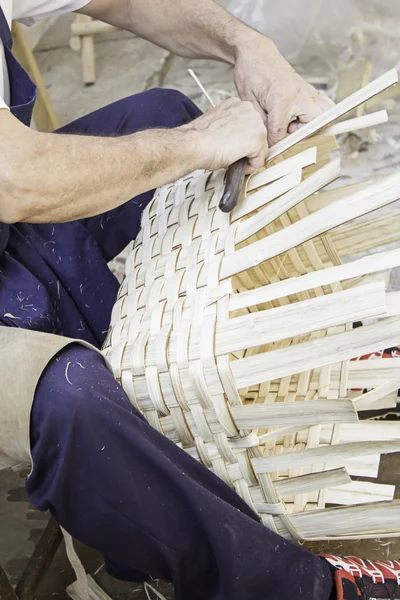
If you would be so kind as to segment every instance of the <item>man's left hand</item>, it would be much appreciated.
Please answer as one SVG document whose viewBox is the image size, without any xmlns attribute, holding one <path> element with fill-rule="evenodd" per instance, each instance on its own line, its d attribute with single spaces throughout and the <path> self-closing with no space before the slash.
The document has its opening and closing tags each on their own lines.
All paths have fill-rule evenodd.
<svg viewBox="0 0 400 600">
<path fill-rule="evenodd" d="M 237 52 L 235 67 L 235 81 L 238 92 L 241 99 L 251 101 L 254 106 L 261 114 L 268 131 L 268 141 L 270 147 L 284 138 L 287 133 L 292 133 L 334 105 L 328 97 L 303 80 L 282 56 L 272 41 L 258 33 L 253 32 Z"/>
</svg>

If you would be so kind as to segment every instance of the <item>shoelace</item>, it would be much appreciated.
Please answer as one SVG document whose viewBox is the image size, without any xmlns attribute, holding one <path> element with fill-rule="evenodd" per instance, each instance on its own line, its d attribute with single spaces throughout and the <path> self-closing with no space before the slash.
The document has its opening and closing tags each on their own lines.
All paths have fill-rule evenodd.
<svg viewBox="0 0 400 600">
<path fill-rule="evenodd" d="M 376 597 L 371 595 L 373 589 L 374 583 L 371 584 L 368 590 L 366 584 L 364 577 L 359 577 L 354 579 L 362 595 L 362 600 L 376 600 Z M 392 593 L 391 594 L 385 582 L 380 585 L 383 585 L 387 593 L 386 599 L 391 600 L 396 600 L 396 594 L 400 584 L 396 583 Z M 386 600 L 385 598 L 381 600 Z"/>
</svg>

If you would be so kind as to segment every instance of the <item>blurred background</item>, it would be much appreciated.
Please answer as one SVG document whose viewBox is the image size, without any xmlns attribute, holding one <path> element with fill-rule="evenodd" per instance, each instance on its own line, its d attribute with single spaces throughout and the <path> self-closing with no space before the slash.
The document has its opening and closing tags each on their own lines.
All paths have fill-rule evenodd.
<svg viewBox="0 0 400 600">
<path fill-rule="evenodd" d="M 177 88 L 191 96 L 197 103 L 206 106 L 200 92 L 188 75 L 187 68 L 192 66 L 210 93 L 218 100 L 220 95 L 234 94 L 231 70 L 229 66 L 208 61 L 190 61 L 176 57 L 130 34 L 91 22 L 87 17 L 68 15 L 35 24 L 24 28 L 29 44 L 33 49 L 60 122 L 64 124 L 88 112 L 120 98 L 156 86 Z M 355 78 L 360 77 L 358 66 L 369 62 L 370 77 L 374 77 L 386 70 L 397 66 L 400 61 L 399 37 L 400 27 L 400 4 L 394 0 L 284 0 L 278 3 L 272 0 L 220 0 L 221 4 L 240 19 L 273 39 L 284 56 L 307 80 L 326 91 L 334 100 L 340 89 L 340 76 L 345 71 L 354 68 Z M 97 31 L 89 41 L 84 35 L 73 36 L 73 32 L 83 32 Z"/>
</svg>

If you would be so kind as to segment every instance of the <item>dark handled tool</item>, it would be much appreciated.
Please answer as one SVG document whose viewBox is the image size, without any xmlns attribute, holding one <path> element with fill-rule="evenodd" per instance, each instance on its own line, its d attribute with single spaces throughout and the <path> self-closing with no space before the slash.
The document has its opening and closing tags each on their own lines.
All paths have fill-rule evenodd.
<svg viewBox="0 0 400 600">
<path fill-rule="evenodd" d="M 227 213 L 231 212 L 237 205 L 244 183 L 247 160 L 246 158 L 242 158 L 231 165 L 227 170 L 225 184 L 225 190 L 219 204 L 219 207 L 222 212 Z"/>
</svg>

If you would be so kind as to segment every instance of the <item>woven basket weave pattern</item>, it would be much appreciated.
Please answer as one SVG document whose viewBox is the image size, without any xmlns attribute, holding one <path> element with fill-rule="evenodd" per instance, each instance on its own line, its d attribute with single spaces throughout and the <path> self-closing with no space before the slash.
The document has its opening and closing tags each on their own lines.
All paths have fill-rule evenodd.
<svg viewBox="0 0 400 600">
<path fill-rule="evenodd" d="M 274 162 L 288 168 L 288 174 L 270 181 L 271 165 L 250 180 L 247 197 L 229 216 L 216 209 L 224 189 L 224 172 L 196 172 L 158 190 L 143 214 L 141 230 L 130 251 L 104 350 L 114 373 L 131 400 L 155 429 L 183 448 L 232 487 L 259 515 L 265 525 L 292 540 L 400 535 L 400 502 L 392 500 L 395 488 L 357 479 L 364 476 L 377 478 L 380 453 L 400 451 L 400 429 L 396 423 L 358 423 L 357 411 L 370 403 L 375 407 L 394 405 L 400 365 L 397 359 L 361 361 L 349 360 L 400 340 L 400 320 L 387 309 L 387 294 L 378 261 L 400 262 L 400 256 L 389 253 L 367 259 L 371 269 L 361 266 L 350 278 L 340 260 L 356 252 L 359 237 L 352 247 L 343 233 L 348 225 L 329 233 L 325 219 L 337 219 L 329 192 L 316 197 L 313 193 L 328 183 L 336 167 L 329 154 L 337 147 L 334 137 L 321 137 L 302 142 Z M 351 220 L 361 203 L 356 189 L 335 194 L 339 213 L 348 196 L 349 215 L 338 224 Z M 360 224 L 376 245 L 383 242 L 381 233 L 372 235 L 371 220 Z M 289 167 L 291 158 L 308 160 L 297 176 Z M 353 321 L 379 317 L 384 319 L 353 330 Z M 325 277 L 323 285 L 306 284 L 312 275 Z M 317 165 L 309 158 L 316 149 Z M 374 279 L 359 276 L 379 273 Z M 308 229 L 322 233 L 308 236 Z M 363 396 L 364 387 L 372 392 Z"/>
</svg>

